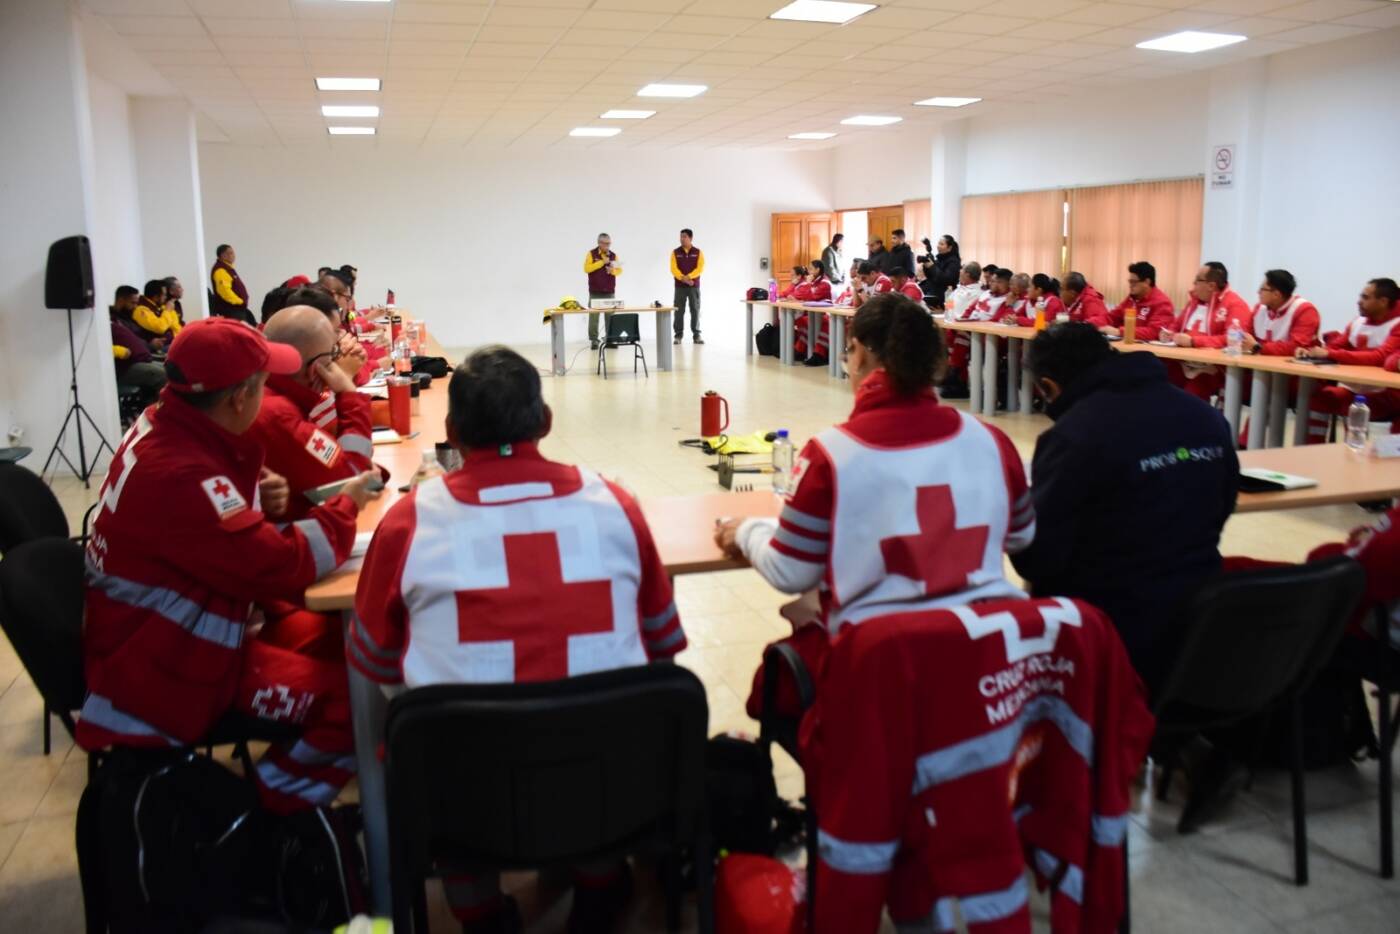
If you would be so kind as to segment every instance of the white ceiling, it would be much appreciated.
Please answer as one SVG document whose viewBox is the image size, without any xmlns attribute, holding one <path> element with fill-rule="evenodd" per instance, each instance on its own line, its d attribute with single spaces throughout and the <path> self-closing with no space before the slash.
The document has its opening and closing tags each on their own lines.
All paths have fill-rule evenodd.
<svg viewBox="0 0 1400 934">
<path fill-rule="evenodd" d="M 396 142 L 494 146 L 823 147 L 882 131 L 837 125 L 856 113 L 893 114 L 910 123 L 930 123 L 1005 106 L 1058 100 L 1089 89 L 1159 78 L 1400 25 L 1400 1 L 1376 0 L 1134 0 L 1125 3 L 1072 0 L 883 0 L 879 8 L 842 27 L 766 19 L 788 0 L 395 0 L 389 4 L 326 0 L 80 0 L 197 109 L 203 137 L 256 145 L 378 146 Z M 1212 52 L 1184 55 L 1135 49 L 1136 42 L 1184 29 L 1243 33 L 1249 41 Z M 378 103 L 383 109 L 375 123 L 379 136 L 329 139 L 322 103 Z M 603 124 L 597 116 L 611 107 L 656 109 L 650 120 L 614 122 L 624 133 L 610 139 L 568 139 L 572 127 Z M 709 92 L 691 100 L 641 100 L 635 90 L 655 81 L 707 84 Z M 318 92 L 312 82 L 315 76 L 381 76 L 381 93 Z M 912 106 L 913 101 L 937 95 L 983 97 L 985 103 L 953 111 Z M 786 135 L 806 130 L 839 133 L 828 142 L 792 143 Z"/>
</svg>

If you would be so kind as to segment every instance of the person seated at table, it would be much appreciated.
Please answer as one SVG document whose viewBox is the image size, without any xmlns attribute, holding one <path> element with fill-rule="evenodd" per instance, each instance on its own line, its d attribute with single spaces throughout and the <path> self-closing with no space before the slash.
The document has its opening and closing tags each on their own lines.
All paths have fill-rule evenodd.
<svg viewBox="0 0 1400 934">
<path fill-rule="evenodd" d="M 1298 349 L 1317 345 L 1320 328 L 1320 315 L 1313 303 L 1296 295 L 1296 278 L 1285 269 L 1267 270 L 1258 291 L 1259 302 L 1254 308 L 1250 328 L 1244 336 L 1243 348 L 1246 352 L 1266 355 L 1293 357 Z"/>
<path fill-rule="evenodd" d="M 996 320 L 1009 324 L 1018 324 L 1021 319 L 1028 317 L 1031 311 L 1030 293 L 1031 275 L 1022 272 L 1013 274 L 1009 277 L 1008 296 L 1000 314 Z"/>
<path fill-rule="evenodd" d="M 140 290 L 130 285 L 122 285 L 115 288 L 113 304 L 109 306 L 109 316 L 120 323 L 138 337 L 137 329 L 132 319 L 132 315 L 141 295 Z"/>
<path fill-rule="evenodd" d="M 1341 330 L 1327 334 L 1324 346 L 1297 349 L 1296 356 L 1303 358 L 1331 360 L 1341 365 L 1384 367 L 1388 359 L 1400 353 L 1400 286 L 1391 278 L 1377 278 L 1369 281 L 1360 294 L 1357 305 L 1360 315 Z M 1400 390 L 1377 387 L 1350 387 L 1345 384 L 1328 384 L 1317 388 L 1311 398 L 1307 441 L 1311 444 L 1326 443 L 1331 418 L 1345 416 L 1357 396 L 1364 396 L 1374 422 L 1389 422 L 1400 417 Z"/>
<path fill-rule="evenodd" d="M 807 283 L 810 273 L 808 267 L 799 265 L 792 268 L 789 282 L 787 286 L 780 286 L 778 300 L 796 300 L 795 295 L 796 290 Z"/>
<path fill-rule="evenodd" d="M 1012 563 L 1036 594 L 1082 598 L 1105 610 L 1117 628 L 1135 666 L 1151 690 L 1159 688 L 1177 649 L 1179 606 L 1193 590 L 1220 571 L 1219 537 L 1235 503 L 1239 470 L 1230 429 L 1222 414 L 1170 384 L 1160 359 L 1149 353 L 1116 353 L 1101 333 L 1089 323 L 1064 323 L 1042 332 L 1031 342 L 1025 360 L 1054 425 L 1038 437 L 1032 465 L 1036 534 L 1029 548 L 1012 555 Z"/>
<path fill-rule="evenodd" d="M 1089 284 L 1082 273 L 1072 270 L 1067 276 L 1061 288 L 1061 295 L 1065 310 L 1071 322 L 1092 321 L 1102 319 L 1107 320 L 1108 310 L 1101 293 Z"/>
<path fill-rule="evenodd" d="M 387 351 L 373 343 L 369 345 L 374 352 L 373 357 L 366 349 L 366 344 L 359 341 L 353 333 L 345 329 L 338 302 L 329 292 L 315 284 L 290 291 L 283 299 L 283 307 L 309 306 L 321 312 L 336 332 L 340 351 L 334 364 L 351 377 L 356 386 L 362 386 L 370 380 Z"/>
<path fill-rule="evenodd" d="M 353 772 L 346 758 L 353 748 L 343 647 L 338 628 L 312 634 L 267 624 L 254 634 L 250 615 L 255 602 L 300 599 L 306 588 L 345 561 L 355 540 L 357 513 L 373 497 L 369 474 L 351 480 L 341 493 L 299 521 L 278 526 L 288 507 L 288 484 L 263 466 L 262 446 L 250 434 L 269 374 L 294 374 L 302 364 L 295 348 L 271 342 L 243 321 L 216 317 L 192 322 L 174 340 L 165 363 L 169 381 L 156 404 L 142 414 L 113 457 L 86 549 L 84 664 L 88 692 L 76 731 L 77 742 L 89 752 L 115 746 L 162 748 L 196 745 L 228 711 L 300 725 L 300 739 L 271 745 L 254 775 L 264 806 L 281 813 L 330 803 Z"/>
<path fill-rule="evenodd" d="M 924 303 L 924 293 L 918 284 L 912 280 L 910 274 L 902 268 L 895 268 L 889 275 L 892 291 L 903 294 L 920 303 Z"/>
<path fill-rule="evenodd" d="M 182 301 L 184 292 L 182 282 L 175 276 L 168 276 L 163 279 L 166 289 L 166 309 L 173 311 L 181 327 L 185 324 Z"/>
<path fill-rule="evenodd" d="M 852 306 L 858 308 L 872 297 L 893 291 L 893 281 L 872 261 L 864 261 L 858 268 L 857 273 L 856 290 L 853 295 Z"/>
<path fill-rule="evenodd" d="M 1134 310 L 1136 316 L 1135 339 L 1139 341 L 1153 341 L 1158 339 L 1161 330 L 1171 328 L 1176 318 L 1173 302 L 1156 284 L 1156 271 L 1153 265 L 1144 260 L 1129 265 L 1127 279 L 1129 294 L 1102 319 L 1089 319 L 1105 336 L 1122 337 L 1128 310 Z"/>
<path fill-rule="evenodd" d="M 1059 296 L 1060 290 L 1059 280 L 1041 272 L 1031 276 L 1026 314 L 1018 316 L 1017 324 L 1024 327 L 1035 327 L 1037 313 L 1042 313 L 1046 325 L 1055 323 L 1060 315 L 1065 313 L 1065 307 Z"/>
<path fill-rule="evenodd" d="M 850 419 L 817 435 L 804 446 L 793 468 L 794 481 L 778 519 L 728 520 L 716 529 L 716 542 L 727 555 L 745 558 L 766 581 L 783 593 L 805 596 L 784 613 L 797 624 L 792 642 L 815 673 L 832 637 L 872 616 L 900 610 L 922 610 L 1021 594 L 1003 575 L 1003 554 L 1025 549 L 1035 534 L 1036 520 L 1019 453 L 1004 432 L 941 403 L 933 390 L 945 356 L 942 333 L 922 304 L 898 293 L 872 297 L 852 316 L 845 357 L 855 401 Z M 762 694 L 757 682 L 748 709 L 756 717 Z M 783 714 L 796 715 L 793 693 L 786 691 Z"/>
<path fill-rule="evenodd" d="M 859 272 L 860 266 L 867 261 L 863 258 L 855 258 L 851 263 L 844 290 L 833 300 L 834 304 L 848 306 L 852 304 L 854 297 L 854 293 L 861 287 Z"/>
<path fill-rule="evenodd" d="M 819 326 L 815 346 L 808 348 L 809 313 L 804 311 L 794 319 L 795 352 L 798 359 L 803 359 L 806 366 L 826 366 L 828 361 L 831 327 L 830 317 L 826 315 Z M 831 286 L 824 264 L 821 260 L 812 260 L 809 278 L 793 290 L 793 299 L 806 302 L 831 302 Z"/>
<path fill-rule="evenodd" d="M 995 278 L 1000 268 L 997 265 L 989 263 L 982 267 L 981 289 L 984 294 L 990 292 Z"/>
<path fill-rule="evenodd" d="M 131 320 L 137 334 L 150 345 L 151 349 L 158 351 L 166 349 L 181 329 L 182 325 L 174 309 L 165 307 L 167 299 L 165 281 L 161 279 L 147 281 L 132 313 Z"/>
<path fill-rule="evenodd" d="M 268 322 L 263 331 L 268 340 L 293 346 L 301 355 L 302 367 L 293 374 L 268 376 L 261 408 L 250 434 L 264 445 L 266 467 L 286 479 L 291 495 L 286 518 L 297 520 L 309 514 L 313 505 L 306 495 L 309 490 L 375 469 L 372 459 L 370 397 L 356 392 L 352 376 L 338 365 L 342 354 L 340 336 L 321 310 L 305 305 L 284 308 Z"/>
<path fill-rule="evenodd" d="M 971 349 L 971 339 L 966 332 L 949 331 L 949 361 L 939 391 L 944 399 L 965 399 L 969 397 L 968 368 Z M 970 320 L 973 311 L 982 294 L 981 284 L 982 270 L 978 262 L 972 261 L 962 266 L 958 285 L 944 302 L 945 315 L 956 321 Z"/>
<path fill-rule="evenodd" d="M 1011 270 L 998 268 L 992 274 L 990 289 L 980 295 L 967 316 L 969 320 L 993 322 L 1001 320 L 1006 314 L 1012 276 Z"/>
<path fill-rule="evenodd" d="M 1180 347 L 1218 349 L 1227 347 L 1229 328 L 1238 327 L 1242 335 L 1250 331 L 1252 311 L 1245 301 L 1229 287 L 1227 266 L 1217 261 L 1209 261 L 1199 268 L 1193 281 L 1191 297 L 1171 327 L 1162 331 L 1158 339 L 1172 341 Z M 1164 360 L 1172 383 L 1209 403 L 1221 391 L 1225 383 L 1222 367 Z"/>
<path fill-rule="evenodd" d="M 286 307 L 286 298 L 294 289 L 285 285 L 281 285 L 273 288 L 266 293 L 261 303 L 260 310 L 260 323 L 265 326 L 276 313 Z"/>
<path fill-rule="evenodd" d="M 538 447 L 553 423 L 536 367 L 513 350 L 497 346 L 474 351 L 454 372 L 449 385 L 448 439 L 464 459 L 462 468 L 422 483 L 386 512 L 371 541 L 358 584 L 347 650 L 350 664 L 381 684 L 414 688 L 432 684 L 542 681 L 671 659 L 687 645 L 669 580 L 640 507 L 630 493 L 590 470 L 545 459 Z M 579 868 L 569 931 L 607 931 L 629 897 L 631 882 L 625 862 Z M 501 894 L 498 875 L 446 877 L 448 903 L 468 934 L 519 929 L 516 905 Z"/>
</svg>

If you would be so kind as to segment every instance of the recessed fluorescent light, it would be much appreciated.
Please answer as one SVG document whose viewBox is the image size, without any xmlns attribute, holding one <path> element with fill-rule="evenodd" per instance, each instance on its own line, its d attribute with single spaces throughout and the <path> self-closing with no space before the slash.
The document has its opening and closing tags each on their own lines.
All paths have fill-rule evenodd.
<svg viewBox="0 0 1400 934">
<path fill-rule="evenodd" d="M 960 107 L 979 102 L 983 99 L 974 97 L 933 97 L 927 99 L 916 101 L 914 105 L 921 106 L 948 107 Z"/>
<path fill-rule="evenodd" d="M 823 140 L 831 138 L 838 134 L 828 132 L 804 132 L 800 133 L 788 135 L 788 139 L 799 140 Z"/>
<path fill-rule="evenodd" d="M 389 0 L 341 0 L 341 2 L 367 2 L 386 3 L 391 1 Z"/>
<path fill-rule="evenodd" d="M 572 137 L 609 137 L 617 135 L 621 132 L 621 129 L 616 127 L 578 127 L 571 130 L 569 134 Z"/>
<path fill-rule="evenodd" d="M 379 91 L 381 87 L 381 79 L 374 78 L 319 77 L 315 79 L 318 91 Z"/>
<path fill-rule="evenodd" d="M 329 126 L 328 131 L 330 135 L 360 136 L 370 136 L 375 135 L 376 131 L 375 127 L 365 126 Z"/>
<path fill-rule="evenodd" d="M 324 117 L 351 117 L 355 118 L 366 117 L 378 117 L 380 113 L 380 107 L 372 105 L 324 105 L 320 108 Z"/>
<path fill-rule="evenodd" d="M 1188 30 L 1138 43 L 1136 48 L 1185 53 L 1196 53 L 1226 46 L 1244 41 L 1248 38 L 1242 35 L 1201 32 Z"/>
<path fill-rule="evenodd" d="M 706 85 L 653 83 L 645 86 L 636 93 L 638 97 L 690 98 L 695 97 L 703 93 L 708 89 Z"/>
<path fill-rule="evenodd" d="M 654 115 L 657 111 L 649 110 L 610 109 L 599 116 L 602 119 L 645 119 Z"/>
<path fill-rule="evenodd" d="M 875 8 L 875 3 L 837 2 L 830 0 L 795 0 L 786 6 L 770 15 L 769 19 L 782 20 L 790 20 L 838 24 L 843 24 Z"/>
<path fill-rule="evenodd" d="M 896 116 L 874 115 L 858 115 L 840 121 L 843 125 L 866 126 L 884 126 L 894 124 L 902 121 L 902 117 Z"/>
</svg>

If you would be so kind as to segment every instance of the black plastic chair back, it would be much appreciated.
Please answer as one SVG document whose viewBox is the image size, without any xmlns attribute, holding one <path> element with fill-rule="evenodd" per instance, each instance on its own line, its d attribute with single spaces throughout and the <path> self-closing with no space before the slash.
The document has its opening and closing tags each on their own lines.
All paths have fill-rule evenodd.
<svg viewBox="0 0 1400 934">
<path fill-rule="evenodd" d="M 0 552 L 6 553 L 21 543 L 44 537 L 66 538 L 69 534 L 69 526 L 61 505 L 52 491 L 41 478 L 24 467 L 8 462 L 0 462 Z"/>
<path fill-rule="evenodd" d="M 639 314 L 635 313 L 612 314 L 607 319 L 607 332 L 605 340 L 610 344 L 619 345 L 630 345 L 640 343 L 640 331 Z"/>
<path fill-rule="evenodd" d="M 84 600 L 84 559 L 82 547 L 64 538 L 43 538 L 16 546 L 0 562 L 0 624 L 49 709 L 66 718 L 83 704 L 85 692 L 82 656 L 82 631 Z"/>
<path fill-rule="evenodd" d="M 1227 574 L 1205 585 L 1186 605 L 1188 628 L 1176 661 L 1155 702 L 1159 717 L 1183 706 L 1222 723 L 1266 709 L 1293 691 L 1301 691 L 1332 655 L 1365 589 L 1365 570 L 1351 558 L 1340 557 L 1314 563 Z"/>
<path fill-rule="evenodd" d="M 704 765 L 708 711 L 704 688 L 692 672 L 672 665 L 653 665 L 598 673 L 549 682 L 487 685 L 440 685 L 411 690 L 391 702 L 386 723 L 386 782 L 396 905 L 425 878 L 447 867 L 459 871 L 532 868 L 608 858 L 652 846 L 673 847 L 696 839 L 703 829 Z"/>
</svg>

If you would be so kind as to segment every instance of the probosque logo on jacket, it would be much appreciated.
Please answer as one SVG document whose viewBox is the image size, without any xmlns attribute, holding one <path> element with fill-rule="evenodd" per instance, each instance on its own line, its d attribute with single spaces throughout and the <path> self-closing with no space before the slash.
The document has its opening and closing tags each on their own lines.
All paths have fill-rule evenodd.
<svg viewBox="0 0 1400 934">
<path fill-rule="evenodd" d="M 1194 448 L 1180 447 L 1172 451 L 1143 458 L 1139 462 L 1140 471 L 1144 473 L 1166 469 L 1192 463 L 1211 462 L 1223 459 L 1225 451 L 1224 446 L 1216 445 Z"/>
</svg>

